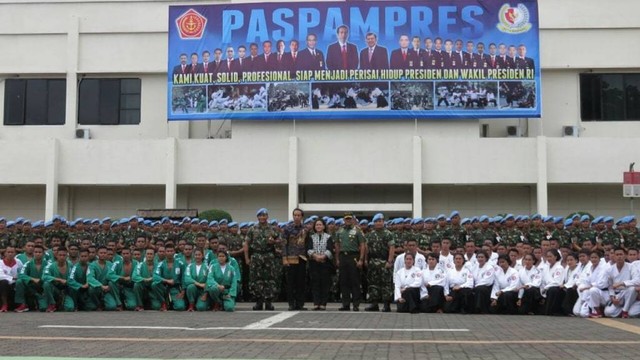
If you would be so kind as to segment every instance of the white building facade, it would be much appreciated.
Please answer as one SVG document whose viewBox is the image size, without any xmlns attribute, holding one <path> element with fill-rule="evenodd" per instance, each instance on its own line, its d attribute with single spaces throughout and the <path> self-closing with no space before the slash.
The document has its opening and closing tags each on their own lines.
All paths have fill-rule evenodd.
<svg viewBox="0 0 640 360">
<path fill-rule="evenodd" d="M 190 1 L 119 0 L 0 0 L 0 118 L 5 119 L 0 125 L 0 216 L 48 219 L 55 213 L 71 218 L 131 215 L 138 209 L 166 208 L 225 209 L 237 220 L 253 220 L 256 208 L 269 207 L 272 218 L 286 219 L 296 205 L 316 214 L 338 214 L 347 209 L 366 216 L 381 210 L 391 215 L 421 217 L 458 210 L 465 216 L 502 213 L 566 215 L 574 211 L 621 216 L 630 213 L 630 200 L 622 197 L 622 174 L 632 162 L 640 161 L 640 119 L 632 90 L 640 87 L 640 19 L 640 0 L 617 0 L 614 5 L 595 0 L 539 0 L 542 79 L 542 119 L 481 120 L 305 121 L 219 121 L 167 122 L 167 29 L 168 5 Z M 81 84 L 94 79 L 139 79 L 139 88 L 131 97 L 139 96 L 139 122 L 132 124 L 93 125 L 78 123 Z M 14 79 L 41 80 L 65 79 L 63 108 L 55 108 L 57 86 L 51 81 L 37 84 L 48 87 L 49 121 L 59 113 L 64 124 L 38 123 L 37 113 L 19 119 L 6 113 L 8 84 Z M 600 119 L 586 119 L 584 109 L 589 101 L 584 86 L 584 74 L 601 74 L 622 78 L 623 101 L 610 100 L 598 110 Z M 76 139 L 76 129 L 89 129 L 90 139 Z M 516 126 L 523 136 L 507 137 L 507 126 Z M 574 127 L 578 136 L 563 136 L 566 126 Z"/>
</svg>

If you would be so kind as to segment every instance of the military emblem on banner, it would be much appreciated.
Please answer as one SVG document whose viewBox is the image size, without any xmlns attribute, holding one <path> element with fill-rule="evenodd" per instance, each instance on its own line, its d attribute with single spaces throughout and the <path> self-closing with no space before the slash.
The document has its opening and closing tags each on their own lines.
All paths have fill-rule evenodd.
<svg viewBox="0 0 640 360">
<path fill-rule="evenodd" d="M 515 7 L 512 7 L 508 4 L 504 4 L 500 9 L 498 14 L 499 20 L 497 27 L 502 32 L 514 34 L 523 33 L 529 31 L 532 26 L 529 20 L 529 9 L 523 4 L 519 4 Z"/>
<path fill-rule="evenodd" d="M 207 21 L 207 18 L 202 15 L 198 12 L 193 9 L 189 9 L 184 13 L 176 19 L 176 24 L 181 39 L 198 39 L 202 38 Z"/>
</svg>

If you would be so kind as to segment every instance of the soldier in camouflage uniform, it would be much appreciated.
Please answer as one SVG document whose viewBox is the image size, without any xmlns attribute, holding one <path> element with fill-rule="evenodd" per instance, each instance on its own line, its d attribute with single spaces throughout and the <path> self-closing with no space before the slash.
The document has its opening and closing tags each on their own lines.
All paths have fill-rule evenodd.
<svg viewBox="0 0 640 360">
<path fill-rule="evenodd" d="M 436 222 L 435 218 L 425 218 L 425 228 L 419 241 L 423 241 L 418 243 L 418 247 L 417 251 L 425 256 L 429 252 L 428 249 L 430 248 L 431 244 L 434 240 L 441 240 L 440 234 L 435 230 Z"/>
<path fill-rule="evenodd" d="M 275 267 L 276 249 L 280 242 L 279 233 L 272 228 L 267 222 L 268 216 L 268 211 L 264 208 L 260 208 L 257 213 L 258 223 L 249 229 L 244 249 L 245 262 L 250 265 L 250 290 L 257 300 L 253 310 L 263 310 L 263 303 L 266 310 L 274 310 L 272 303 L 276 296 L 277 282 L 279 279 L 277 275 Z"/>
<path fill-rule="evenodd" d="M 558 239 L 559 243 L 561 247 L 566 247 L 571 248 L 571 235 L 569 231 L 565 229 L 564 218 L 562 217 L 555 217 L 555 228 L 550 234 L 545 237 Z"/>
<path fill-rule="evenodd" d="M 580 227 L 577 232 L 578 239 L 579 243 L 583 243 L 586 240 L 590 240 L 593 244 L 597 244 L 596 239 L 597 241 L 597 232 L 590 227 L 591 219 L 588 215 L 583 215 L 580 219 Z"/>
<path fill-rule="evenodd" d="M 464 247 L 466 240 L 467 231 L 459 224 L 461 220 L 460 215 L 458 211 L 454 210 L 450 216 L 451 225 L 447 227 L 441 238 L 449 238 L 452 242 L 451 247 L 453 248 Z"/>
<path fill-rule="evenodd" d="M 7 246 L 9 246 L 10 235 L 6 227 L 7 222 L 5 218 L 1 217 L 0 218 L 0 256 L 2 256 Z"/>
<path fill-rule="evenodd" d="M 622 223 L 624 224 L 624 229 L 620 231 L 621 234 L 624 240 L 624 245 L 627 249 L 630 248 L 638 248 L 639 244 L 638 239 L 638 230 L 636 226 L 636 218 L 633 216 L 627 216 L 622 219 Z"/>
<path fill-rule="evenodd" d="M 499 242 L 507 247 L 515 247 L 517 242 L 521 241 L 523 235 L 520 231 L 515 228 L 514 217 L 512 214 L 507 214 L 504 219 L 504 227 L 500 233 L 499 232 L 500 238 Z"/>
<path fill-rule="evenodd" d="M 367 279 L 369 300 L 371 303 L 364 311 L 379 311 L 378 303 L 384 303 L 383 312 L 391 312 L 390 304 L 394 297 L 393 276 L 393 267 L 395 239 L 394 234 L 384 228 L 384 214 L 378 213 L 372 219 L 374 226 L 373 230 L 365 236 L 367 247 Z"/>
<path fill-rule="evenodd" d="M 540 214 L 534 214 L 531 218 L 531 225 L 528 232 L 526 236 L 530 244 L 536 247 L 540 246 L 540 241 L 547 236 L 547 230 L 542 224 L 542 218 Z"/>
<path fill-rule="evenodd" d="M 599 239 L 601 240 L 603 245 L 611 244 L 615 247 L 621 246 L 620 242 L 622 238 L 622 234 L 617 230 L 613 228 L 614 222 L 613 217 L 605 217 L 602 221 L 605 227 L 598 235 Z"/>
<path fill-rule="evenodd" d="M 483 215 L 479 218 L 480 228 L 474 232 L 473 237 L 474 243 L 477 247 L 481 247 L 484 244 L 485 240 L 491 240 L 492 244 L 495 244 L 496 234 L 494 230 L 490 226 L 489 216 Z"/>
</svg>

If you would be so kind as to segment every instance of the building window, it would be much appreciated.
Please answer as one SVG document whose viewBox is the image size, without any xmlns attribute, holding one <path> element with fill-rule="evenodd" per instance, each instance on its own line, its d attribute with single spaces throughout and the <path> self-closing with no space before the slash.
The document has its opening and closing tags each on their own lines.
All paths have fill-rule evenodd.
<svg viewBox="0 0 640 360">
<path fill-rule="evenodd" d="M 581 116 L 583 121 L 625 121 L 640 120 L 640 74 L 580 74 L 580 81 L 581 105 Z"/>
<path fill-rule="evenodd" d="M 4 125 L 65 125 L 66 90 L 66 80 L 62 79 L 5 79 Z"/>
<path fill-rule="evenodd" d="M 79 93 L 78 122 L 82 125 L 106 125 L 139 124 L 140 120 L 141 86 L 141 79 L 81 79 L 79 87 Z"/>
</svg>

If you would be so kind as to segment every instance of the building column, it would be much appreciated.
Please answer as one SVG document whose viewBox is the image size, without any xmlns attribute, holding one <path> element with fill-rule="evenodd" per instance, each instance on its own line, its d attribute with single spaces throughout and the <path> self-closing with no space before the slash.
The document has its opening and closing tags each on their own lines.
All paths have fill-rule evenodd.
<svg viewBox="0 0 640 360">
<path fill-rule="evenodd" d="M 538 164 L 537 173 L 537 195 L 536 199 L 537 205 L 537 212 L 544 216 L 548 216 L 548 189 L 547 184 L 548 180 L 547 173 L 547 146 L 546 137 L 542 136 L 537 136 L 537 166 Z"/>
<path fill-rule="evenodd" d="M 45 180 L 45 184 L 46 188 L 45 193 L 45 220 L 51 220 L 58 211 L 58 159 L 59 147 L 58 140 L 54 138 L 49 141 L 48 148 L 48 157 Z"/>
<path fill-rule="evenodd" d="M 290 136 L 289 139 L 289 153 L 288 176 L 288 218 L 292 217 L 293 210 L 298 207 L 299 197 L 298 170 L 298 138 L 295 136 Z"/>
<path fill-rule="evenodd" d="M 75 138 L 75 132 L 77 125 L 78 72 L 79 46 L 79 19 L 75 16 L 70 16 L 67 31 L 67 59 L 66 88 L 65 127 L 65 132 L 69 133 L 71 138 Z"/>
<path fill-rule="evenodd" d="M 422 140 L 420 136 L 413 136 L 413 175 L 412 179 L 413 187 L 413 217 L 418 218 L 422 217 L 423 204 L 422 203 Z"/>
<path fill-rule="evenodd" d="M 166 147 L 166 169 L 165 192 L 165 209 L 175 209 L 177 206 L 177 189 L 176 172 L 177 144 L 175 138 L 171 137 L 166 139 L 167 144 Z"/>
</svg>

